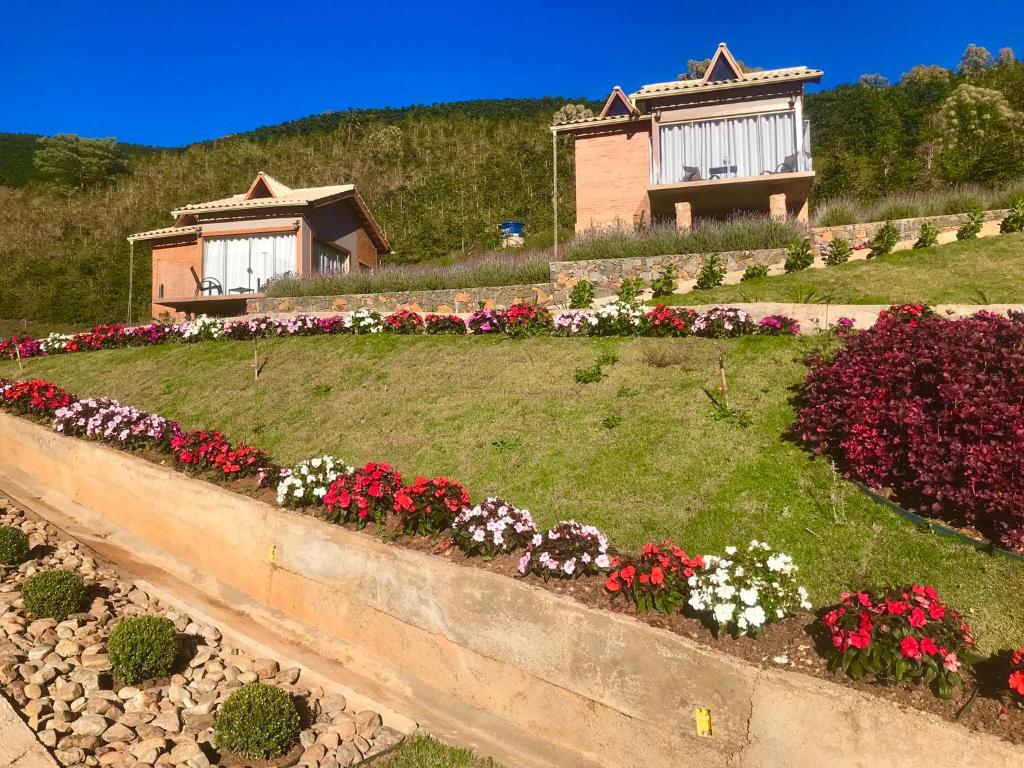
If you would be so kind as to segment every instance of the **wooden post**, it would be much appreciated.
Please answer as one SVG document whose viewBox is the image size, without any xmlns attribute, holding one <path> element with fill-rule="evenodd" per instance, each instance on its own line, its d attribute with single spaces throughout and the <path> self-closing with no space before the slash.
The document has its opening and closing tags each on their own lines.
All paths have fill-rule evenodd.
<svg viewBox="0 0 1024 768">
<path fill-rule="evenodd" d="M 14 346 L 16 357 L 20 371 L 23 371 L 23 365 L 22 360 L 20 354 L 20 345 L 17 334 L 14 337 Z"/>
<path fill-rule="evenodd" d="M 253 359 L 254 377 L 254 381 L 258 381 L 259 373 L 258 345 L 258 337 L 254 337 L 254 355 Z"/>
<path fill-rule="evenodd" d="M 726 411 L 731 410 L 729 402 L 729 390 L 727 382 L 726 371 L 724 360 L 724 353 L 720 353 L 719 359 L 719 363 L 723 401 Z"/>
</svg>

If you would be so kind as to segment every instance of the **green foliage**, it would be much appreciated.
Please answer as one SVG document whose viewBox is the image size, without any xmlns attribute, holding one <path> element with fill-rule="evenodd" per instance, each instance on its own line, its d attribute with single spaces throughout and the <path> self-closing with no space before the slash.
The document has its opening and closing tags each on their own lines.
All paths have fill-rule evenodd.
<svg viewBox="0 0 1024 768">
<path fill-rule="evenodd" d="M 932 247 L 938 245 L 938 236 L 939 232 L 938 227 L 929 221 L 924 221 L 921 225 L 918 238 L 913 245 L 913 249 L 919 249 Z"/>
<path fill-rule="evenodd" d="M 746 268 L 740 282 L 763 278 L 768 276 L 769 270 L 767 266 L 760 264 L 749 264 Z"/>
<path fill-rule="evenodd" d="M 1000 225 L 1000 233 L 1004 233 L 1024 232 L 1024 196 L 1016 201 Z"/>
<path fill-rule="evenodd" d="M 294 703 L 289 695 L 280 688 L 260 683 L 246 685 L 232 693 L 221 705 L 215 717 L 214 736 L 217 747 L 239 756 L 251 759 L 272 759 L 287 753 L 298 741 L 300 719 Z"/>
<path fill-rule="evenodd" d="M 1024 112 L 1014 108 L 1007 97 L 998 90 L 965 83 L 960 85 L 942 104 L 932 120 L 933 146 L 936 167 L 943 181 L 956 183 L 965 182 L 994 183 L 1018 177 L 1024 164 Z"/>
<path fill-rule="evenodd" d="M 173 622 L 164 617 L 150 616 L 125 617 L 111 632 L 107 642 L 111 670 L 116 680 L 126 685 L 133 685 L 143 680 L 168 675 L 179 650 L 179 645 Z"/>
<path fill-rule="evenodd" d="M 675 267 L 669 263 L 660 276 L 651 281 L 651 287 L 655 298 L 672 295 L 676 291 L 677 285 L 677 276 Z"/>
<path fill-rule="evenodd" d="M 592 283 L 587 280 L 579 280 L 573 288 L 570 294 L 570 308 L 575 309 L 585 309 L 591 307 L 594 297 L 594 288 Z"/>
<path fill-rule="evenodd" d="M 69 615 L 78 611 L 85 596 L 85 586 L 80 576 L 73 572 L 61 570 L 50 570 L 37 573 L 27 579 L 22 586 L 22 597 L 27 611 L 36 618 L 52 618 L 62 621 Z"/>
<path fill-rule="evenodd" d="M 968 214 L 968 220 L 957 230 L 957 240 L 963 241 L 976 239 L 982 228 L 984 221 L 984 214 L 979 210 L 975 210 Z"/>
<path fill-rule="evenodd" d="M 17 565 L 24 561 L 29 550 L 29 543 L 27 535 L 19 528 L 3 525 L 0 529 L 0 565 Z"/>
<path fill-rule="evenodd" d="M 871 251 L 870 256 L 872 257 L 890 254 L 899 240 L 899 231 L 891 221 L 886 221 L 882 228 L 880 229 L 870 244 Z"/>
<path fill-rule="evenodd" d="M 849 259 L 852 253 L 852 249 L 849 243 L 843 238 L 834 238 L 831 243 L 822 246 L 822 256 L 827 266 L 837 266 L 846 263 Z"/>
<path fill-rule="evenodd" d="M 120 148 L 114 139 L 86 139 L 73 134 L 59 134 L 53 137 L 40 137 L 33 161 L 34 166 L 39 175 L 51 181 L 57 188 L 66 193 L 83 191 L 90 187 L 111 181 L 117 175 L 127 170 L 127 164 Z"/>
<path fill-rule="evenodd" d="M 715 253 L 709 255 L 705 258 L 696 278 L 696 286 L 698 289 L 705 290 L 722 285 L 726 272 L 726 268 L 719 253 Z"/>
<path fill-rule="evenodd" d="M 600 381 L 607 375 L 604 368 L 617 362 L 617 356 L 613 353 L 602 353 L 598 357 L 593 366 L 585 368 L 580 368 L 575 371 L 575 379 L 577 383 L 596 383 Z"/>
<path fill-rule="evenodd" d="M 593 110 L 584 104 L 577 104 L 567 103 L 556 111 L 553 116 L 552 123 L 556 125 L 574 122 L 595 116 Z"/>
<path fill-rule="evenodd" d="M 617 295 L 618 300 L 623 303 L 632 304 L 637 302 L 639 294 L 644 288 L 644 281 L 639 278 L 626 278 L 623 281 Z"/>
<path fill-rule="evenodd" d="M 810 238 L 806 237 L 791 242 L 787 249 L 787 256 L 784 266 L 787 273 L 803 270 L 808 268 L 813 264 L 814 258 L 813 244 Z"/>
</svg>

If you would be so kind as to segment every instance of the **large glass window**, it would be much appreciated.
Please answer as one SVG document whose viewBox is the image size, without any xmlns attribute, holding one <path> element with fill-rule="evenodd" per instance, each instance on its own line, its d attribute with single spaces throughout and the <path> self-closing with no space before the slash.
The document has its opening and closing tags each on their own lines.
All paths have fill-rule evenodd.
<svg viewBox="0 0 1024 768">
<path fill-rule="evenodd" d="M 349 257 L 339 249 L 315 239 L 313 243 L 312 266 L 314 272 L 322 272 L 347 273 L 349 269 Z"/>
<path fill-rule="evenodd" d="M 212 237 L 204 239 L 203 260 L 203 278 L 217 278 L 225 292 L 248 290 L 253 291 L 260 290 L 270 278 L 296 270 L 296 247 L 297 239 L 295 233 L 277 233 L 273 234 L 235 237 Z"/>
<path fill-rule="evenodd" d="M 660 130 L 660 178 L 651 178 L 654 184 L 669 184 L 716 178 L 748 177 L 774 173 L 809 169 L 808 146 L 805 140 L 804 157 L 797 157 L 795 113 L 785 112 L 664 125 Z M 801 126 L 808 141 L 806 129 Z"/>
</svg>

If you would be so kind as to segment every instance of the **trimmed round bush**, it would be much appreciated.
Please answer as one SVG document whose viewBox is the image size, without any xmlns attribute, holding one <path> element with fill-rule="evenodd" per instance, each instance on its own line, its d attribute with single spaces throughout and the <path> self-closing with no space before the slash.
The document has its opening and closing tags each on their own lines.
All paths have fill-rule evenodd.
<svg viewBox="0 0 1024 768">
<path fill-rule="evenodd" d="M 63 621 L 70 614 L 79 610 L 85 594 L 85 584 L 78 574 L 63 570 L 42 571 L 28 578 L 22 586 L 22 595 L 27 611 L 37 618 L 52 618 Z"/>
<path fill-rule="evenodd" d="M 143 680 L 168 675 L 179 650 L 179 645 L 173 622 L 164 617 L 151 616 L 126 617 L 111 631 L 107 643 L 111 670 L 116 680 L 128 685 L 132 685 Z"/>
<path fill-rule="evenodd" d="M 17 565 L 24 561 L 29 549 L 28 537 L 21 529 L 4 525 L 0 530 L 0 565 Z"/>
<path fill-rule="evenodd" d="M 300 720 L 295 705 L 290 696 L 280 688 L 260 683 L 253 683 L 236 690 L 221 705 L 215 717 L 215 742 L 218 748 L 239 756 L 251 759 L 272 759 L 287 753 L 298 741 Z"/>
</svg>

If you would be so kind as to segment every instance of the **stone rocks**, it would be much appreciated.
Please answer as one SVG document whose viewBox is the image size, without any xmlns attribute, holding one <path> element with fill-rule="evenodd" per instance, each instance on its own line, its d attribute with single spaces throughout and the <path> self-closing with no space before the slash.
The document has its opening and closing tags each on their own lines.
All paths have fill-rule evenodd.
<svg viewBox="0 0 1024 768">
<path fill-rule="evenodd" d="M 76 720 L 72 724 L 72 732 L 79 735 L 99 736 L 107 730 L 110 724 L 103 716 L 86 714 Z"/>
</svg>

